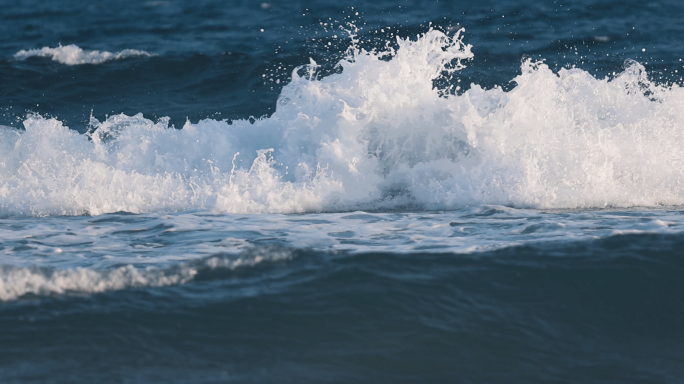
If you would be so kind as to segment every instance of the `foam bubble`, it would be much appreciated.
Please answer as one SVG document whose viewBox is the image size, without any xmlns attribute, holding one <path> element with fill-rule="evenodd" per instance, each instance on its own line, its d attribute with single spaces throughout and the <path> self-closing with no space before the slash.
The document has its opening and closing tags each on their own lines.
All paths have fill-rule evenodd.
<svg viewBox="0 0 684 384">
<path fill-rule="evenodd" d="M 95 64 L 100 64 L 107 61 L 120 59 L 137 56 L 154 56 L 150 53 L 145 51 L 132 49 L 127 49 L 114 53 L 106 51 L 90 50 L 85 50 L 73 44 L 64 46 L 60 45 L 55 48 L 45 47 L 38 49 L 22 50 L 16 53 L 14 57 L 19 60 L 24 60 L 30 57 L 49 57 L 54 61 L 68 65 Z"/>
<path fill-rule="evenodd" d="M 574 208 L 684 205 L 684 156 L 684 92 L 679 85 L 664 86 L 650 82 L 642 65 L 629 61 L 624 72 L 612 79 L 597 79 L 581 69 L 562 69 L 555 73 L 542 62 L 525 61 L 509 93 L 497 87 L 488 90 L 474 84 L 459 96 L 433 86 L 440 76 L 457 76 L 463 60 L 472 57 L 471 47 L 462 42 L 460 32 L 452 36 L 432 29 L 415 40 L 397 38 L 397 51 L 369 52 L 352 47 L 347 58 L 339 62 L 341 72 L 319 79 L 316 62 L 293 71 L 293 81 L 284 87 L 272 117 L 228 122 L 207 119 L 178 130 L 168 127 L 168 118 L 153 122 L 141 116 L 113 116 L 102 122 L 93 119 L 90 134 L 81 136 L 56 120 L 30 115 L 24 123 L 25 131 L 0 128 L 0 209 L 10 215 L 97 214 L 119 211 L 137 212 L 170 211 L 199 208 L 238 213 L 279 213 L 403 208 L 441 210 L 477 204 L 495 204 L 537 208 Z"/>
</svg>

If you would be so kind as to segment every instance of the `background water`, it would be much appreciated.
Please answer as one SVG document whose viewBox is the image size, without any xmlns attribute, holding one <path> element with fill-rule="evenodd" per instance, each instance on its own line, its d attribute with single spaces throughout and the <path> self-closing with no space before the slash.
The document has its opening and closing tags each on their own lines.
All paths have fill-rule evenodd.
<svg viewBox="0 0 684 384">
<path fill-rule="evenodd" d="M 90 3 L 64 1 L 0 1 L 0 382 L 31 382 L 463 382 L 467 383 L 560 382 L 681 383 L 684 376 L 683 227 L 684 67 L 680 2 L 594 1 L 360 2 L 350 5 L 325 2 L 115 1 Z"/>
</svg>

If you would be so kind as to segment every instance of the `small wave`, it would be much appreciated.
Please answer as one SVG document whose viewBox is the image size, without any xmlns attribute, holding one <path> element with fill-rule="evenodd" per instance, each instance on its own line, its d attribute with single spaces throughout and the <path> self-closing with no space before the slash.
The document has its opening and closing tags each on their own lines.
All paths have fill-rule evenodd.
<svg viewBox="0 0 684 384">
<path fill-rule="evenodd" d="M 108 291 L 139 287 L 159 287 L 187 283 L 204 271 L 223 269 L 235 270 L 236 268 L 254 266 L 266 261 L 277 261 L 291 258 L 293 254 L 288 250 L 269 247 L 252 249 L 236 256 L 221 255 L 187 262 L 167 268 L 152 268 L 142 269 L 129 265 L 107 270 L 99 270 L 84 268 L 62 269 L 55 269 L 35 267 L 24 267 L 9 265 L 0 265 L 0 301 L 12 301 L 27 295 L 37 295 L 41 296 L 58 295 L 72 293 L 99 293 Z"/>
<path fill-rule="evenodd" d="M 127 49 L 114 53 L 106 51 L 90 50 L 85 50 L 73 44 L 64 46 L 61 45 L 55 48 L 45 47 L 39 49 L 21 50 L 14 55 L 15 59 L 24 60 L 30 57 L 50 57 L 54 61 L 67 65 L 100 64 L 108 61 L 137 56 L 152 56 L 154 55 L 146 51 L 131 49 Z"/>
</svg>

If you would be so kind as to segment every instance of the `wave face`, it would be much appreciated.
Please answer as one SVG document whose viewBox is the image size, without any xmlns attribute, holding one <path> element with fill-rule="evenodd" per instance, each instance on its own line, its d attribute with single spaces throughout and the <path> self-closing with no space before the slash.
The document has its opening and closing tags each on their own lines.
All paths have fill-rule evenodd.
<svg viewBox="0 0 684 384">
<path fill-rule="evenodd" d="M 55 48 L 45 47 L 39 49 L 21 50 L 14 55 L 15 59 L 24 60 L 30 57 L 48 57 L 57 62 L 68 65 L 99 64 L 109 61 L 122 59 L 130 57 L 141 56 L 154 56 L 148 52 L 132 49 L 127 49 L 114 53 L 106 51 L 90 50 L 84 50 L 74 44 L 63 46 L 61 45 Z"/>
<path fill-rule="evenodd" d="M 119 211 L 138 212 L 171 211 L 198 208 L 237 213 L 278 213 L 410 208 L 429 210 L 451 209 L 472 204 L 494 204 L 539 208 L 573 208 L 684 205 L 684 176 L 682 172 L 684 137 L 684 92 L 679 85 L 659 85 L 650 81 L 642 65 L 628 61 L 623 72 L 610 79 L 598 79 L 578 68 L 553 71 L 543 62 L 524 61 L 514 89 L 507 92 L 498 87 L 486 90 L 474 83 L 466 92 L 434 86 L 441 78 L 456 79 L 464 61 L 472 57 L 471 47 L 463 43 L 460 32 L 452 36 L 433 29 L 413 39 L 397 39 L 398 48 L 373 53 L 352 47 L 338 65 L 338 73 L 321 78 L 316 63 L 294 70 L 291 82 L 283 88 L 272 117 L 227 122 L 208 119 L 176 129 L 168 126 L 168 118 L 154 122 L 141 116 L 115 115 L 102 122 L 92 119 L 90 132 L 83 136 L 58 121 L 34 115 L 24 121 L 25 130 L 0 128 L 0 206 L 5 215 L 94 215 Z"/>
</svg>

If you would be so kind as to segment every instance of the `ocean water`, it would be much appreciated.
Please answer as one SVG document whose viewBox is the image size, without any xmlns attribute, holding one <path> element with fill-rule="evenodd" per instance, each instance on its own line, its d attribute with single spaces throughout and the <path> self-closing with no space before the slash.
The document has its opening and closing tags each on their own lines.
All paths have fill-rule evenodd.
<svg viewBox="0 0 684 384">
<path fill-rule="evenodd" d="M 0 1 L 0 383 L 684 383 L 684 79 L 684 4 L 676 1 L 361 1 L 351 4 L 330 2 L 162 1 Z"/>
</svg>

